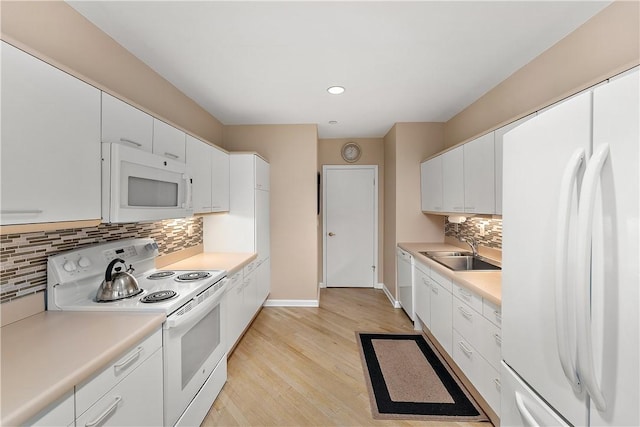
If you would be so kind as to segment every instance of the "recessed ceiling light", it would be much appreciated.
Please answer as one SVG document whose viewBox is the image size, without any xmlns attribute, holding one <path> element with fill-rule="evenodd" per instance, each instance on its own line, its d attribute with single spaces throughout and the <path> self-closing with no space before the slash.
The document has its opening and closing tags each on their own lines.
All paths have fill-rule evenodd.
<svg viewBox="0 0 640 427">
<path fill-rule="evenodd" d="M 334 120 L 332 120 L 328 122 L 330 125 L 334 125 L 338 124 L 338 121 Z"/>
<path fill-rule="evenodd" d="M 327 90 L 330 94 L 337 95 L 341 94 L 345 92 L 345 88 L 341 86 L 332 86 L 327 89 Z"/>
</svg>

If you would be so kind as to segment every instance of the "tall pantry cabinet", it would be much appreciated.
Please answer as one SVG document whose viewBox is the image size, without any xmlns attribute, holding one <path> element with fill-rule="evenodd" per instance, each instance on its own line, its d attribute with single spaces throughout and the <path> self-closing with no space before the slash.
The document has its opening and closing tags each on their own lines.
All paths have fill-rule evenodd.
<svg viewBox="0 0 640 427">
<path fill-rule="evenodd" d="M 270 249 L 269 164 L 259 155 L 252 153 L 230 153 L 230 201 L 228 214 L 205 215 L 203 235 L 205 252 L 257 252 L 257 259 L 244 268 L 244 280 L 239 280 L 233 275 L 227 295 L 233 296 L 228 298 L 228 323 L 233 324 L 228 339 L 231 349 L 239 336 L 265 301 L 270 291 Z M 245 313 L 239 320 L 234 317 L 235 313 Z M 242 306 L 235 310 L 230 304 L 238 304 Z"/>
</svg>

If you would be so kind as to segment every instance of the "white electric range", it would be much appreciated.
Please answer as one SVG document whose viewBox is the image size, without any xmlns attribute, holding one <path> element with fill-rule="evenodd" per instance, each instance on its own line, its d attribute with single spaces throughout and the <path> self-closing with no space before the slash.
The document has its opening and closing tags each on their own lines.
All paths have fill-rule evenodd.
<svg viewBox="0 0 640 427">
<path fill-rule="evenodd" d="M 148 238 L 115 241 L 81 248 L 49 257 L 48 261 L 47 310 L 78 311 L 164 312 L 167 318 L 163 326 L 163 343 L 164 425 L 199 425 L 202 421 L 226 380 L 226 345 L 222 321 L 225 317 L 223 300 L 226 289 L 226 270 L 188 271 L 175 271 L 155 269 L 155 260 L 158 255 L 158 247 L 155 240 Z M 133 274 L 143 292 L 134 296 L 111 302 L 96 302 L 96 294 L 110 262 L 118 257 L 133 267 Z"/>
</svg>

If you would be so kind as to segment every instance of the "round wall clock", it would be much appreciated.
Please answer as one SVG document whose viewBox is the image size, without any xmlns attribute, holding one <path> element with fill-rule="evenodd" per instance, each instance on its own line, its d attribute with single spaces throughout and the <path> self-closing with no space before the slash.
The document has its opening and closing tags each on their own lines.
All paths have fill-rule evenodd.
<svg viewBox="0 0 640 427">
<path fill-rule="evenodd" d="M 342 148 L 341 152 L 343 159 L 347 162 L 351 163 L 356 162 L 360 158 L 361 154 L 361 149 L 359 145 L 354 142 L 347 142 Z"/>
</svg>

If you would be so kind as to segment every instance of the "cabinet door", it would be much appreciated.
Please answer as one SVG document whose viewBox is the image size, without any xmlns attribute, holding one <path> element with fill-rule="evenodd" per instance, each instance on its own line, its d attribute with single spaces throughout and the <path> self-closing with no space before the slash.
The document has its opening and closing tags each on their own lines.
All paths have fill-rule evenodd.
<svg viewBox="0 0 640 427">
<path fill-rule="evenodd" d="M 244 293 L 243 316 L 243 329 L 248 325 L 256 312 L 259 306 L 258 302 L 257 277 L 255 266 L 257 266 L 257 260 L 252 262 L 255 263 L 254 267 L 249 273 L 245 269 L 244 282 Z"/>
<path fill-rule="evenodd" d="M 85 412 L 77 417 L 76 425 L 83 426 L 88 425 L 117 426 L 129 425 L 134 426 L 158 426 L 163 424 L 163 379 L 162 350 L 159 349 L 143 363 L 101 398 Z"/>
<path fill-rule="evenodd" d="M 226 326 L 227 351 L 230 351 L 244 330 L 243 313 L 244 298 L 243 295 L 243 278 L 242 271 L 233 275 L 230 282 L 225 296 L 226 300 L 226 311 L 227 317 Z"/>
<path fill-rule="evenodd" d="M 211 203 L 213 212 L 218 212 L 229 211 L 230 183 L 230 161 L 229 154 L 212 146 L 211 150 L 212 162 L 212 167 L 211 171 L 212 175 L 212 188 Z"/>
<path fill-rule="evenodd" d="M 261 158 L 255 155 L 255 167 L 256 185 L 256 189 L 264 190 L 269 191 L 270 187 L 270 180 L 269 176 L 270 170 L 269 164 Z"/>
<path fill-rule="evenodd" d="M 1 101 L 2 105 L 1 126 L 2 149 L 0 170 L 1 220 L 2 225 L 96 219 L 101 218 L 100 91 L 93 87 L 2 41 Z"/>
<path fill-rule="evenodd" d="M 535 113 L 524 117 L 501 128 L 496 130 L 494 139 L 495 147 L 495 156 L 494 160 L 495 176 L 495 214 L 502 215 L 502 205 L 503 167 L 502 163 L 503 159 L 503 143 L 504 135 L 521 124 L 534 117 L 535 117 Z"/>
<path fill-rule="evenodd" d="M 463 147 L 464 179 L 464 190 L 465 212 L 472 213 L 489 214 L 493 214 L 495 209 L 494 150 L 494 133 L 492 132 L 467 143 Z"/>
<path fill-rule="evenodd" d="M 186 137 L 186 159 L 188 170 L 192 177 L 192 201 L 194 209 L 194 213 L 204 213 L 212 211 L 212 202 L 211 198 L 212 194 L 211 188 L 212 178 L 211 150 L 215 150 L 207 144 L 188 135 Z"/>
<path fill-rule="evenodd" d="M 452 332 L 453 328 L 452 319 L 452 294 L 441 286 L 432 281 L 431 282 L 431 331 L 442 347 L 446 350 L 449 355 L 452 355 Z"/>
<path fill-rule="evenodd" d="M 463 157 L 463 145 L 447 152 L 442 155 L 443 185 L 443 211 L 448 212 L 464 212 L 464 181 L 463 176 L 464 172 Z"/>
<path fill-rule="evenodd" d="M 255 244 L 260 262 L 270 257 L 270 193 L 266 191 L 256 190 L 255 193 L 255 234 Z"/>
<path fill-rule="evenodd" d="M 420 267 L 416 264 L 414 272 L 414 283 L 416 288 L 415 292 L 416 296 L 415 307 L 415 312 L 419 319 L 427 328 L 431 328 L 430 314 L 431 310 L 431 291 L 430 282 L 428 276 L 425 272 L 429 269 L 421 265 Z"/>
<path fill-rule="evenodd" d="M 123 143 L 152 153 L 153 117 L 138 109 L 102 91 L 102 142 L 115 143 Z"/>
<path fill-rule="evenodd" d="M 153 153 L 181 162 L 185 162 L 185 138 L 186 134 L 182 131 L 162 121 L 153 118 Z"/>
<path fill-rule="evenodd" d="M 270 290 L 270 275 L 271 271 L 270 266 L 270 259 L 268 258 L 262 262 L 257 269 L 257 285 L 258 291 L 257 293 L 258 303 L 261 307 L 269 296 Z"/>
<path fill-rule="evenodd" d="M 442 211 L 443 203 L 443 181 L 442 156 L 439 156 L 426 161 L 421 164 L 421 203 L 422 211 Z"/>
</svg>

